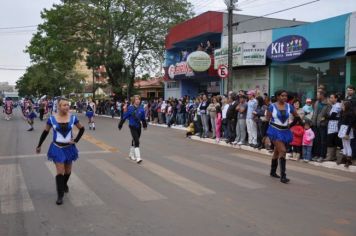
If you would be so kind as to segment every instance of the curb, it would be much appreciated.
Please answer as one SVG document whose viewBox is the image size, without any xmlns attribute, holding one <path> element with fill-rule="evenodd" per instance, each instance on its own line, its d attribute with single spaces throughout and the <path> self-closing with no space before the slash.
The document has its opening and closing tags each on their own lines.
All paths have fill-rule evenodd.
<svg viewBox="0 0 356 236">
<path fill-rule="evenodd" d="M 260 154 L 269 157 L 273 155 L 268 151 L 264 149 L 259 150 L 248 146 L 242 145 L 234 145 L 228 144 L 221 140 L 218 144 L 215 140 L 208 138 L 201 138 L 197 136 L 193 135 L 190 139 L 201 142 L 213 144 L 231 148 L 238 149 L 251 152 Z M 327 168 L 331 169 L 340 170 L 345 172 L 356 173 L 356 166 L 350 166 L 347 168 L 342 165 L 337 165 L 336 162 L 328 161 L 320 163 L 311 161 L 311 162 L 304 164 L 309 164 L 315 166 Z M 182 131 L 186 131 L 186 128 L 180 125 L 178 126 L 172 126 L 169 128 Z M 151 126 L 161 127 L 164 128 L 168 128 L 168 126 L 164 124 L 154 124 L 150 122 L 148 124 Z M 99 117 L 109 118 L 112 119 L 111 116 L 103 115 L 99 115 Z M 114 119 L 119 119 L 119 117 L 114 117 Z M 293 160 L 288 160 L 291 161 Z"/>
</svg>

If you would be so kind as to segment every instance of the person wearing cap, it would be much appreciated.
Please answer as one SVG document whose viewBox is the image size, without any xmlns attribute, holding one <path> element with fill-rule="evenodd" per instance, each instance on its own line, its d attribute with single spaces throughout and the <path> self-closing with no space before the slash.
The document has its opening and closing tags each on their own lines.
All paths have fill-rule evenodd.
<svg viewBox="0 0 356 236">
<path fill-rule="evenodd" d="M 311 120 L 312 116 L 313 116 L 313 112 L 312 99 L 308 98 L 306 100 L 306 104 L 302 107 L 304 108 L 302 108 L 305 114 L 305 119 Z"/>
<path fill-rule="evenodd" d="M 254 114 L 257 108 L 258 103 L 255 97 L 255 93 L 256 94 L 254 90 L 251 90 L 247 93 L 249 101 L 247 103 L 246 124 L 247 126 L 248 139 L 248 142 L 251 147 L 257 147 L 257 125 L 254 119 Z"/>
</svg>

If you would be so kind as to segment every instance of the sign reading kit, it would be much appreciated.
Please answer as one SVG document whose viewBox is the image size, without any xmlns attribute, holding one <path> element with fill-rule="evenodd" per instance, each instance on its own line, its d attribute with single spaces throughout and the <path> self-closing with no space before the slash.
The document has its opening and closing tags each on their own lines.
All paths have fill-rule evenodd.
<svg viewBox="0 0 356 236">
<path fill-rule="evenodd" d="M 303 54 L 308 48 L 309 44 L 307 40 L 304 37 L 296 35 L 289 35 L 291 36 L 286 36 L 278 39 L 276 40 L 268 47 L 267 52 L 267 56 L 274 61 L 289 61 L 297 58 Z"/>
</svg>

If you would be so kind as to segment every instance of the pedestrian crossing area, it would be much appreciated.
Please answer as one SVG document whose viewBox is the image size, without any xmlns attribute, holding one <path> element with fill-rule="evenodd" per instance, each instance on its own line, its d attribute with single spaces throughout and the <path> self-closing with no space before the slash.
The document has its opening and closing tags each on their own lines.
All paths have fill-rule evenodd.
<svg viewBox="0 0 356 236">
<path fill-rule="evenodd" d="M 208 178 L 212 178 L 216 181 L 229 185 L 233 188 L 242 189 L 248 191 L 258 191 L 268 187 L 269 181 L 274 182 L 268 176 L 270 160 L 238 153 L 232 153 L 230 158 L 216 156 L 204 154 L 197 158 L 192 158 L 175 155 L 167 155 L 152 159 L 148 158 L 140 165 L 120 165 L 120 162 L 131 162 L 126 158 L 114 159 L 104 155 L 98 155 L 94 158 L 82 158 L 74 165 L 89 165 L 91 173 L 97 171 L 114 185 L 113 188 L 119 188 L 127 192 L 136 201 L 148 203 L 170 199 L 170 188 L 159 188 L 160 184 L 165 184 L 188 196 L 202 197 L 220 194 L 216 184 L 205 181 L 186 173 L 193 173 Z M 7 164 L 0 164 L 0 214 L 10 214 L 35 211 L 35 192 L 31 192 L 26 183 L 31 176 L 25 175 L 19 160 L 15 163 Z M 105 191 L 98 192 L 98 188 L 93 189 L 93 185 L 89 185 L 91 178 L 95 179 L 97 175 L 84 173 L 82 168 L 75 168 L 69 181 L 70 193 L 66 195 L 66 201 L 74 207 L 99 206 L 105 205 Z M 315 183 L 311 180 L 315 177 L 334 182 L 354 182 L 352 178 L 316 169 L 306 168 L 295 165 L 288 165 L 288 171 L 298 173 L 298 177 L 291 175 L 292 184 L 309 186 Z M 44 167 L 48 174 L 45 178 L 53 180 L 53 201 L 56 197 L 54 182 L 54 177 L 56 173 L 55 166 L 50 162 L 39 161 L 40 168 Z M 154 186 L 152 182 L 134 175 L 139 171 L 144 171 L 160 180 Z M 254 178 L 248 178 L 243 172 L 255 173 Z M 24 158 L 24 156 L 7 156 L 11 159 Z M 163 164 L 158 159 L 164 159 Z M 0 160 L 7 160 L 1 156 Z M 231 157 L 236 155 L 238 158 Z"/>
</svg>

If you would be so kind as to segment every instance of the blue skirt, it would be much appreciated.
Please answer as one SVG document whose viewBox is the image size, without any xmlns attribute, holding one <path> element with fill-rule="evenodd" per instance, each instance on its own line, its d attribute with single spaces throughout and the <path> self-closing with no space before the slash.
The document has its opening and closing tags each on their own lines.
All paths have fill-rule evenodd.
<svg viewBox="0 0 356 236">
<path fill-rule="evenodd" d="M 293 139 L 293 135 L 289 128 L 284 130 L 278 129 L 270 125 L 269 126 L 267 132 L 267 136 L 269 137 L 271 141 L 280 141 L 286 144 L 289 144 Z"/>
<path fill-rule="evenodd" d="M 94 116 L 94 112 L 92 111 L 88 111 L 87 110 L 86 115 L 88 118 L 92 118 Z"/>
<path fill-rule="evenodd" d="M 62 147 L 59 146 L 53 143 L 51 143 L 50 147 L 47 154 L 48 158 L 48 160 L 52 161 L 55 163 L 62 163 L 69 164 L 78 159 L 78 150 L 74 144 L 68 146 Z"/>
<path fill-rule="evenodd" d="M 31 120 L 32 120 L 37 117 L 36 113 L 35 112 L 31 112 L 28 116 L 28 119 Z"/>
</svg>

